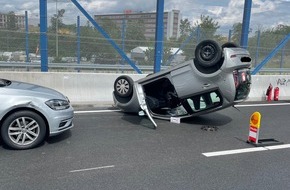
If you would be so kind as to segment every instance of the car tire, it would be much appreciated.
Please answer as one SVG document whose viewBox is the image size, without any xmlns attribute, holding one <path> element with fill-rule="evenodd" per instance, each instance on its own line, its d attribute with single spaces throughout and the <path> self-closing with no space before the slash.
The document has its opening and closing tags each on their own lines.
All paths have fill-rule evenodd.
<svg viewBox="0 0 290 190">
<path fill-rule="evenodd" d="M 123 76 L 120 76 L 115 80 L 114 85 L 114 90 L 117 95 L 121 97 L 127 97 L 131 96 L 131 95 L 133 91 L 133 83 L 134 83 L 131 77 L 125 75 L 121 75 Z"/>
<path fill-rule="evenodd" d="M 222 56 L 222 52 L 221 48 L 218 43 L 212 40 L 204 40 L 198 44 L 195 50 L 195 59 L 200 66 L 205 68 L 214 66 L 215 65 L 219 62 Z"/>
<path fill-rule="evenodd" d="M 43 118 L 38 114 L 34 112 L 30 111 L 17 111 L 8 116 L 3 122 L 1 129 L 1 136 L 4 143 L 6 145 L 10 148 L 20 150 L 33 148 L 39 145 L 44 141 L 46 134 L 46 124 Z"/>
</svg>

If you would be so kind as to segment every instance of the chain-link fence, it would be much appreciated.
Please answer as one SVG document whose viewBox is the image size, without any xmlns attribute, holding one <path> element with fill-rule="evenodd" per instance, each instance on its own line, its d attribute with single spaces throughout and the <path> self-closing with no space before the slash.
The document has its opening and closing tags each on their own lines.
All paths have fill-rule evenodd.
<svg viewBox="0 0 290 190">
<path fill-rule="evenodd" d="M 114 65 L 120 68 L 127 64 L 124 60 L 98 30 L 95 29 L 79 11 L 72 5 L 69 10 L 58 8 L 50 10 L 47 18 L 48 26 L 47 32 L 48 42 L 48 61 L 52 66 L 52 63 L 67 64 L 79 63 L 79 69 L 84 65 Z M 28 63 L 40 64 L 40 45 L 39 18 L 37 14 L 30 13 L 28 17 L 29 28 L 27 32 L 24 24 L 14 28 L 0 27 L 0 59 L 1 63 Z M 119 24 L 108 19 L 98 20 L 98 23 L 109 35 L 114 41 L 137 66 L 152 66 L 153 71 L 154 57 L 154 47 L 155 43 L 154 38 L 149 38 L 145 36 L 146 26 L 142 22 L 126 20 Z M 173 38 L 164 39 L 162 67 L 179 64 L 194 57 L 194 51 L 197 44 L 204 39 L 213 39 L 222 44 L 228 41 L 232 41 L 239 44 L 240 36 L 240 30 L 229 28 L 225 30 L 223 26 L 215 28 L 201 28 L 197 26 L 192 26 L 190 31 Z M 280 42 L 283 39 L 287 36 L 290 31 L 290 27 L 284 26 L 283 30 L 277 27 L 276 29 L 264 31 L 253 31 L 249 34 L 248 47 L 252 57 L 254 67 L 263 61 Z M 268 68 L 290 68 L 290 43 L 288 43 L 264 66 Z M 68 18 L 66 12 L 75 12 L 75 18 Z M 77 28 L 77 16 L 80 16 L 81 24 Z M 98 71 L 97 67 L 92 67 L 93 73 Z M 65 67 L 57 70 L 64 71 Z M 120 72 L 119 68 L 114 72 Z M 16 68 L 11 66 L 11 70 Z M 27 51 L 29 55 L 27 59 Z M 154 30 L 154 25 L 151 29 Z"/>
</svg>

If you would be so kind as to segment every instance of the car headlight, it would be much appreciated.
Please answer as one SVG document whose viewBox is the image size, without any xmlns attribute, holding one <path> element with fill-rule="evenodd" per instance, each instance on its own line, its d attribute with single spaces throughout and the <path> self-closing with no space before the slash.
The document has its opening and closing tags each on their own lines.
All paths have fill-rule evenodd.
<svg viewBox="0 0 290 190">
<path fill-rule="evenodd" d="M 69 102 L 67 100 L 53 99 L 51 100 L 49 100 L 44 103 L 52 109 L 55 110 L 61 110 L 68 109 L 70 106 Z"/>
</svg>

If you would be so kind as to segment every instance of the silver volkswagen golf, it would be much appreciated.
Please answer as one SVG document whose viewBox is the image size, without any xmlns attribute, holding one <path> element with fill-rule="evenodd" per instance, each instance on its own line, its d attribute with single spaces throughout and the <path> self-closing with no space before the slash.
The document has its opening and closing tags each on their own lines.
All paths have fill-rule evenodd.
<svg viewBox="0 0 290 190">
<path fill-rule="evenodd" d="M 32 84 L 8 80 L 4 79 L 0 79 L 0 128 L 1 138 L 4 144 L 13 149 L 29 149 L 37 146 L 44 141 L 46 137 L 56 135 L 65 131 L 73 127 L 73 123 L 74 111 L 67 97 L 60 93 L 52 89 Z"/>
</svg>

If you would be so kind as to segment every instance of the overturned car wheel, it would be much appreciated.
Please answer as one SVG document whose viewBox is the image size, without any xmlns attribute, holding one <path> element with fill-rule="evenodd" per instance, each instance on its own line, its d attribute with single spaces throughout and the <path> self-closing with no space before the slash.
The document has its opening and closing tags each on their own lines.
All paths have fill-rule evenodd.
<svg viewBox="0 0 290 190">
<path fill-rule="evenodd" d="M 128 97 L 132 94 L 133 90 L 133 82 L 132 78 L 129 77 L 129 76 L 121 75 L 123 76 L 120 76 L 115 80 L 114 85 L 114 89 L 116 94 L 121 97 Z"/>
<path fill-rule="evenodd" d="M 198 44 L 195 50 L 195 58 L 198 64 L 203 67 L 211 67 L 217 64 L 220 60 L 222 56 L 222 52 L 221 48 L 218 43 L 212 40 L 204 40 Z"/>
</svg>

